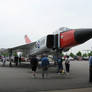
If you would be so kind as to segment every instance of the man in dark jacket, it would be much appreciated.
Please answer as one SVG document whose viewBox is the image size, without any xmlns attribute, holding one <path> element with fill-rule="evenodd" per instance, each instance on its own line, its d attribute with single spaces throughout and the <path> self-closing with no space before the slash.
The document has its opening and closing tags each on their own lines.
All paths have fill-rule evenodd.
<svg viewBox="0 0 92 92">
<path fill-rule="evenodd" d="M 36 72 L 38 64 L 38 60 L 35 55 L 33 57 L 32 55 L 31 61 L 30 61 L 33 74 L 34 79 L 36 75 Z"/>
<path fill-rule="evenodd" d="M 18 66 L 18 57 L 17 54 L 14 58 L 15 65 Z"/>
</svg>

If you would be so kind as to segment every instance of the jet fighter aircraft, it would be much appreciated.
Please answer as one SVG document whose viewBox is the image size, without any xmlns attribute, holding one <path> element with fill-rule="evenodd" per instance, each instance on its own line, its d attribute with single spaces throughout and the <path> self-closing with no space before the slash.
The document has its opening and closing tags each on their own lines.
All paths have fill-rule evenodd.
<svg viewBox="0 0 92 92">
<path fill-rule="evenodd" d="M 87 41 L 92 38 L 92 29 L 81 29 L 83 28 L 79 29 L 71 29 L 64 27 L 63 28 L 59 28 L 57 31 L 52 34 L 48 34 L 47 36 L 41 38 L 37 41 L 34 42 L 30 41 L 30 40 L 27 36 L 27 35 L 25 36 L 26 44 L 19 46 L 11 48 L 9 48 L 10 53 L 12 54 L 13 51 L 17 50 L 22 51 L 28 55 L 37 55 L 45 53 L 58 53 L 60 52 L 69 50 L 70 48 L 74 46 L 79 45 Z"/>
</svg>

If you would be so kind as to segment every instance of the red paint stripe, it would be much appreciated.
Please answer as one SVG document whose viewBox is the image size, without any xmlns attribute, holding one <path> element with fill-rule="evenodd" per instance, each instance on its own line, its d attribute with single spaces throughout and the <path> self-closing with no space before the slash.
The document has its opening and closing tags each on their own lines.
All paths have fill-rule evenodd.
<svg viewBox="0 0 92 92">
<path fill-rule="evenodd" d="M 71 30 L 66 32 L 60 33 L 60 48 L 64 48 L 71 47 L 77 44 L 77 43 L 74 38 L 74 34 L 75 30 Z"/>
</svg>

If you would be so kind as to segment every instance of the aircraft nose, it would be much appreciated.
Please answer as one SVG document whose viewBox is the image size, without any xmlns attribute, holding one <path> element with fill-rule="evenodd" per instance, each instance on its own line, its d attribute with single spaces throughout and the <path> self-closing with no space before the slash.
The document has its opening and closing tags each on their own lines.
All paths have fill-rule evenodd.
<svg viewBox="0 0 92 92">
<path fill-rule="evenodd" d="M 75 29 L 75 31 L 74 35 L 75 39 L 77 42 L 78 43 L 80 44 L 83 43 L 91 38 L 92 38 L 92 29 Z"/>
</svg>

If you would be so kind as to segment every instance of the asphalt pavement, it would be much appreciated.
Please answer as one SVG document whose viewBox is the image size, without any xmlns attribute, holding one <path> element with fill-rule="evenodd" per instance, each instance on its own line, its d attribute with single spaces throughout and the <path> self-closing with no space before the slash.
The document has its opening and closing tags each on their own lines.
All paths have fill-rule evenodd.
<svg viewBox="0 0 92 92">
<path fill-rule="evenodd" d="M 63 74 L 58 74 L 56 73 L 57 69 L 57 66 L 53 66 L 49 67 L 49 73 L 48 78 L 44 79 L 42 79 L 41 74 L 41 69 L 40 67 L 37 71 L 37 74 L 36 78 L 33 78 L 32 76 L 32 72 L 30 68 L 26 66 L 27 67 L 14 67 L 16 66 L 10 67 L 8 66 L 8 62 L 5 67 L 3 67 L 1 61 L 0 64 L 0 92 L 44 92 L 44 91 L 48 92 L 52 91 L 50 92 L 67 92 L 67 91 L 64 90 L 70 90 L 70 91 L 69 92 L 73 92 L 71 90 L 78 89 L 80 89 L 89 88 L 91 90 L 90 88 L 92 88 L 92 83 L 89 83 L 89 70 L 88 72 L 89 68 L 88 61 L 72 61 L 70 64 L 70 73 L 69 75 Z"/>
</svg>

